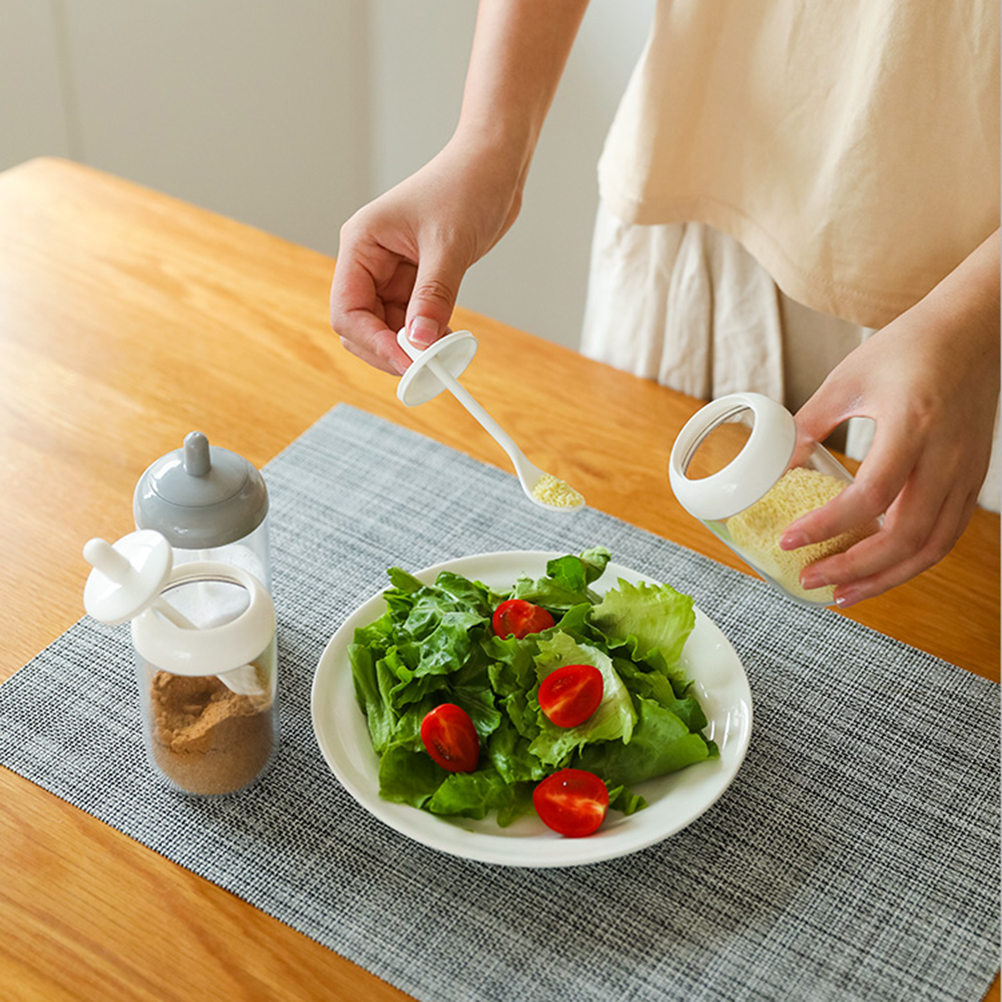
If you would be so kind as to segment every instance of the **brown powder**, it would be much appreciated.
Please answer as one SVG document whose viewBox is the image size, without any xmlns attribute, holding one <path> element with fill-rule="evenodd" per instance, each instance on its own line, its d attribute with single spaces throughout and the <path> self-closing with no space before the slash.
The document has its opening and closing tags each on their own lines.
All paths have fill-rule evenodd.
<svg viewBox="0 0 1002 1002">
<path fill-rule="evenodd" d="M 272 753 L 275 738 L 271 697 L 266 694 L 250 696 L 234 693 L 215 676 L 190 677 L 157 670 L 151 681 L 151 742 L 154 759 L 165 775 L 181 788 L 196 794 L 218 794 L 231 792 L 249 784 L 266 765 Z"/>
</svg>

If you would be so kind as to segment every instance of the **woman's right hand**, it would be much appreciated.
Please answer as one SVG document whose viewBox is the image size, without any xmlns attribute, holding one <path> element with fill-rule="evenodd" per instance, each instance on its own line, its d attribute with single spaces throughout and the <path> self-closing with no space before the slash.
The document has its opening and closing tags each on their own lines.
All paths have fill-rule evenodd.
<svg viewBox="0 0 1002 1002">
<path fill-rule="evenodd" d="M 383 371 L 401 374 L 410 362 L 396 341 L 396 333 L 406 325 L 413 344 L 424 348 L 446 332 L 465 272 L 501 239 L 519 213 L 525 170 L 517 158 L 495 149 L 479 150 L 455 137 L 430 163 L 354 214 L 343 226 L 330 297 L 330 321 L 344 348 Z"/>
<path fill-rule="evenodd" d="M 382 370 L 400 375 L 410 360 L 396 342 L 396 333 L 406 325 L 411 343 L 423 348 L 446 333 L 464 273 L 499 241 L 518 215 L 525 181 L 538 137 L 589 0 L 481 0 L 459 122 L 454 137 L 432 161 L 385 194 L 361 209 L 343 226 L 330 299 L 331 324 L 348 350 Z"/>
</svg>

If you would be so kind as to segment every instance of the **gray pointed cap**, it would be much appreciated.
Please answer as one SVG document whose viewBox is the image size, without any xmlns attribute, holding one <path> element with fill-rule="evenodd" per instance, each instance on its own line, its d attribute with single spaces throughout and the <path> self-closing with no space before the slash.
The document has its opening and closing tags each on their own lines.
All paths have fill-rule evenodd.
<svg viewBox="0 0 1002 1002">
<path fill-rule="evenodd" d="M 261 525 L 268 513 L 268 496 L 263 477 L 253 465 L 233 451 L 210 445 L 203 432 L 192 431 L 185 437 L 183 447 L 163 456 L 148 467 L 136 486 L 133 502 L 134 517 L 138 529 L 155 529 L 166 537 L 172 546 L 184 549 L 207 549 L 226 545 L 247 536 Z"/>
</svg>

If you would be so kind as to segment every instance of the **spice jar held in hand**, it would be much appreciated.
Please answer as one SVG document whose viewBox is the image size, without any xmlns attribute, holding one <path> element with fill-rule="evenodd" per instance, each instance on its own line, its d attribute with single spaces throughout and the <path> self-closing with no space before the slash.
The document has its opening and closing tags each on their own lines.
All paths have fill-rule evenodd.
<svg viewBox="0 0 1002 1002">
<path fill-rule="evenodd" d="M 778 543 L 786 527 L 802 515 L 828 502 L 853 481 L 851 476 L 821 444 L 799 441 L 794 416 L 777 402 L 757 393 L 740 393 L 719 397 L 693 415 L 676 438 L 669 460 L 669 482 L 678 501 L 760 575 L 787 596 L 805 605 L 824 606 L 834 603 L 834 587 L 804 589 L 798 578 L 804 567 L 821 558 L 845 550 L 880 528 L 879 520 L 826 541 L 786 552 Z"/>
</svg>

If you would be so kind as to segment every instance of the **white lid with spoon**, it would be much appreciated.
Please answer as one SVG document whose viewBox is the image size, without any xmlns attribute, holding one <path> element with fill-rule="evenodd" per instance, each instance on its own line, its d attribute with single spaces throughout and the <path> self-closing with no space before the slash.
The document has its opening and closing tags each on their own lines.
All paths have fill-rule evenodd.
<svg viewBox="0 0 1002 1002">
<path fill-rule="evenodd" d="M 398 344 L 412 360 L 412 364 L 402 376 L 397 387 L 397 398 L 407 406 L 417 406 L 430 400 L 447 389 L 509 455 L 525 494 L 533 503 L 551 512 L 571 512 L 584 507 L 585 498 L 564 482 L 532 464 L 513 440 L 467 390 L 457 380 L 472 360 L 478 347 L 476 337 L 469 331 L 452 332 L 435 342 L 424 351 L 410 344 L 405 328 L 397 334 Z"/>
<path fill-rule="evenodd" d="M 98 620 L 112 625 L 131 621 L 132 640 L 138 654 L 152 665 L 175 674 L 194 676 L 216 675 L 233 691 L 249 696 L 262 691 L 253 662 L 273 643 L 275 635 L 275 614 L 273 602 L 262 583 L 246 571 L 226 564 L 200 561 L 172 567 L 172 550 L 165 537 L 155 530 L 139 530 L 124 537 L 113 546 L 102 539 L 91 539 L 84 548 L 84 555 L 93 568 L 85 586 L 84 601 L 87 612 Z M 163 596 L 165 589 L 206 582 L 228 582 L 247 591 L 247 604 L 238 616 L 220 624 L 201 629 Z"/>
</svg>

